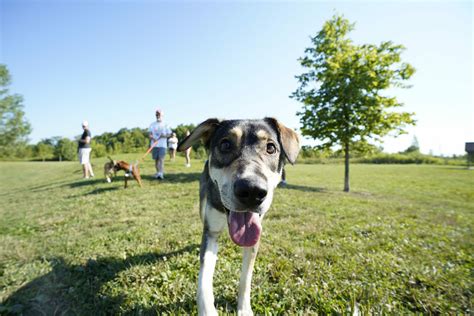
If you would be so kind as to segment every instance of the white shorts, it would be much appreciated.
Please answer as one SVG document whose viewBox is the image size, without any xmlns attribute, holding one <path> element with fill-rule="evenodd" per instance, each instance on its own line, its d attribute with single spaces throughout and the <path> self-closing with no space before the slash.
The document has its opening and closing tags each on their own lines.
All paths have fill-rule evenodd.
<svg viewBox="0 0 474 316">
<path fill-rule="evenodd" d="M 79 151 L 79 160 L 80 164 L 86 164 L 90 162 L 90 158 L 91 148 L 80 148 Z"/>
</svg>

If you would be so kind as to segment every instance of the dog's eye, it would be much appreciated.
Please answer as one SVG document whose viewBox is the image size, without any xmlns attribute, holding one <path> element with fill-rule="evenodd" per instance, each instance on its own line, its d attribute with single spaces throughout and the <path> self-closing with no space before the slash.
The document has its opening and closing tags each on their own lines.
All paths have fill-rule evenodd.
<svg viewBox="0 0 474 316">
<path fill-rule="evenodd" d="M 232 146 L 230 141 L 226 139 L 223 139 L 221 142 L 219 147 L 221 152 L 228 152 L 230 151 Z"/>
<path fill-rule="evenodd" d="M 268 143 L 267 146 L 266 150 L 268 154 L 275 154 L 277 150 L 275 144 L 273 143 Z"/>
</svg>

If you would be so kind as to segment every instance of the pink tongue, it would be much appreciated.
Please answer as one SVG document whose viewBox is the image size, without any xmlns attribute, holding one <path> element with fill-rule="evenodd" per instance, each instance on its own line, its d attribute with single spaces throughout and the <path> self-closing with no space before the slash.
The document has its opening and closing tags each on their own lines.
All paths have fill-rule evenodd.
<svg viewBox="0 0 474 316">
<path fill-rule="evenodd" d="M 231 239 L 238 245 L 244 247 L 251 247 L 255 245 L 258 241 L 260 237 L 262 228 L 260 221 L 260 217 L 257 213 L 251 212 L 238 212 L 230 211 L 228 222 L 229 226 L 229 231 Z"/>
</svg>

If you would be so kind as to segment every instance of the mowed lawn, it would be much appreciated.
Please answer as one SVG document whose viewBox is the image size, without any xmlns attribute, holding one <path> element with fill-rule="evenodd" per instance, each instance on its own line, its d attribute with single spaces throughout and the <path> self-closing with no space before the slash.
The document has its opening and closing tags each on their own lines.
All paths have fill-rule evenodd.
<svg viewBox="0 0 474 316">
<path fill-rule="evenodd" d="M 274 202 L 264 221 L 261 245 L 254 272 L 252 306 L 255 314 L 346 314 L 358 309 L 361 313 L 390 314 L 422 313 L 447 314 L 469 314 L 473 312 L 473 279 L 474 171 L 460 167 L 417 165 L 351 165 L 351 193 L 342 193 L 343 165 L 297 165 L 287 167 L 288 186 L 276 190 Z M 0 314 L 63 315 L 136 314 L 197 314 L 195 296 L 199 266 L 199 245 L 201 237 L 201 225 L 198 213 L 198 179 L 204 162 L 195 160 L 191 168 L 185 168 L 181 156 L 175 163 L 166 162 L 166 179 L 162 182 L 153 179 L 154 168 L 150 159 L 141 165 L 145 186 L 141 189 L 132 181 L 127 189 L 123 189 L 123 173 L 111 184 L 105 182 L 102 173 L 103 159 L 94 159 L 96 178 L 82 180 L 78 162 L 0 162 Z M 242 251 L 223 233 L 214 281 L 216 304 L 220 313 L 235 314 Z M 134 154 L 115 158 L 135 159 Z"/>
</svg>

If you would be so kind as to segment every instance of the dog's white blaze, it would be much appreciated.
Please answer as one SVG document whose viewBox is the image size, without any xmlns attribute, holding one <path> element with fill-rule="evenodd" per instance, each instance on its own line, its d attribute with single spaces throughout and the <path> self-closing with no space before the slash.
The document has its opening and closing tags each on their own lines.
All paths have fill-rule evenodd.
<svg viewBox="0 0 474 316">
<path fill-rule="evenodd" d="M 254 169 L 255 171 L 255 169 L 254 165 L 250 164 L 246 164 L 248 165 L 245 165 L 241 174 L 240 173 L 240 178 L 252 178 L 255 174 Z"/>
</svg>

